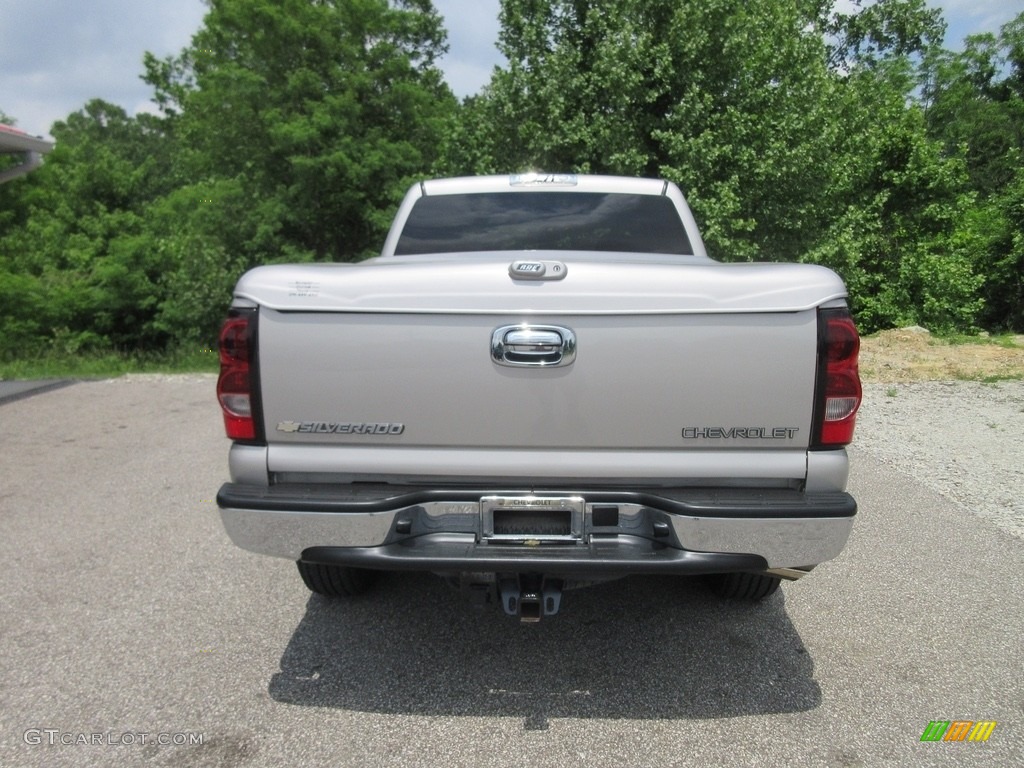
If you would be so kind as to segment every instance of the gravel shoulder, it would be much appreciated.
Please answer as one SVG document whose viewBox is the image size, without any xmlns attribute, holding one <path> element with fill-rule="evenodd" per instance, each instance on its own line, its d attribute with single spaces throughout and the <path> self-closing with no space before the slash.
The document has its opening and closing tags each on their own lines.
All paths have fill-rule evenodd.
<svg viewBox="0 0 1024 768">
<path fill-rule="evenodd" d="M 865 392 L 852 448 L 854 473 L 857 452 L 865 451 L 1017 537 L 1024 538 L 1024 336 L 982 339 L 975 343 L 953 343 L 934 337 L 924 328 L 913 327 L 880 332 L 862 339 L 860 365 Z"/>
<path fill-rule="evenodd" d="M 924 328 L 911 327 L 880 332 L 862 339 L 860 355 L 860 372 L 866 382 L 905 383 L 924 381 L 981 381 L 1024 380 L 1024 335 L 1000 337 L 996 339 L 979 338 L 975 341 L 954 343 L 933 336 Z"/>
<path fill-rule="evenodd" d="M 1011 535 L 1024 539 L 1024 381 L 1006 381 L 989 384 L 970 381 L 927 381 L 897 384 L 867 383 L 864 387 L 864 401 L 859 413 L 853 451 L 856 472 L 856 452 L 863 450 L 958 503 L 971 512 L 989 520 Z"/>
</svg>

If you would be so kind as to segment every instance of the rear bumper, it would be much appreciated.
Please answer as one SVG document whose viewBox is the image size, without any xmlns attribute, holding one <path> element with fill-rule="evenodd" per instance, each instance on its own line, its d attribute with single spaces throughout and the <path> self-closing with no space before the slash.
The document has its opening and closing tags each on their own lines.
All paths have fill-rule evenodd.
<svg viewBox="0 0 1024 768">
<path fill-rule="evenodd" d="M 809 567 L 838 556 L 848 538 L 857 504 L 845 491 L 814 494 L 785 490 L 723 489 L 564 490 L 472 488 L 445 489 L 368 485 L 280 485 L 265 487 L 226 483 L 216 496 L 225 528 L 235 544 L 252 552 L 312 562 L 388 570 L 534 572 L 567 575 L 624 575 L 630 573 L 667 573 L 688 574 Z M 575 499 L 572 540 L 556 542 L 527 539 L 518 543 L 490 540 L 483 497 Z"/>
</svg>

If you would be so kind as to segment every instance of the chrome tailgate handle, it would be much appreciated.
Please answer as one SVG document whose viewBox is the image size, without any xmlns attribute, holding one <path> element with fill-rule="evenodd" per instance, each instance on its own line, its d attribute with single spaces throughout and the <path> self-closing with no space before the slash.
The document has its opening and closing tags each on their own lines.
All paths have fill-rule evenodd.
<svg viewBox="0 0 1024 768">
<path fill-rule="evenodd" d="M 576 337 L 571 329 L 555 326 L 522 324 L 498 327 L 492 334 L 491 345 L 491 353 L 493 361 L 504 366 L 551 367 L 569 366 L 574 360 L 576 352 Z"/>
</svg>

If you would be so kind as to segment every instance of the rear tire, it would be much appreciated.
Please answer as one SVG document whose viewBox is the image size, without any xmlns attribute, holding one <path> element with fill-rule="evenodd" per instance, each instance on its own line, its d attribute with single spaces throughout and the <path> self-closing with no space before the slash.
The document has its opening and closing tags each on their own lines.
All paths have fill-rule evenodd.
<svg viewBox="0 0 1024 768">
<path fill-rule="evenodd" d="M 778 590 L 781 581 L 780 577 L 751 573 L 727 573 L 725 574 L 715 574 L 708 577 L 708 581 L 715 592 L 720 598 L 750 601 L 759 601 L 769 596 Z"/>
<path fill-rule="evenodd" d="M 347 567 L 326 565 L 297 561 L 297 566 L 304 583 L 311 592 L 328 597 L 349 597 L 358 595 L 367 591 L 376 579 L 376 572 L 372 571 Z"/>
</svg>

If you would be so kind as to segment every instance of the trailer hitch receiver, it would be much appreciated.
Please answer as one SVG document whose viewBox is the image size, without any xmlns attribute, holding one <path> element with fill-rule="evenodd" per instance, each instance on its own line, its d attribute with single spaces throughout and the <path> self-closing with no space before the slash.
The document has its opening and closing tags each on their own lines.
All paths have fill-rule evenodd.
<svg viewBox="0 0 1024 768">
<path fill-rule="evenodd" d="M 548 579 L 538 574 L 519 574 L 521 575 L 500 578 L 498 583 L 502 606 L 506 614 L 517 617 L 524 623 L 538 623 L 543 617 L 556 615 L 560 608 L 561 596 L 563 584 L 559 579 Z"/>
</svg>

